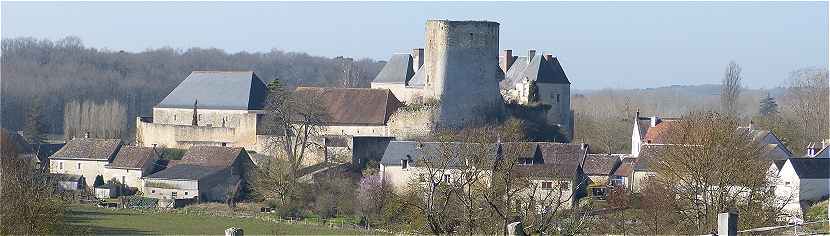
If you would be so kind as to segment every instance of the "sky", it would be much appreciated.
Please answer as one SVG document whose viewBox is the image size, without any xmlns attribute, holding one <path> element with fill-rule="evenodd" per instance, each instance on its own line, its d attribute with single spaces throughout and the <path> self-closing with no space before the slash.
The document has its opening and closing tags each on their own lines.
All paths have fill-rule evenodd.
<svg viewBox="0 0 830 236">
<path fill-rule="evenodd" d="M 828 2 L 121 2 L 0 2 L 0 34 L 3 38 L 28 37 L 58 39 L 68 36 L 79 36 L 86 46 L 135 52 L 168 46 L 173 48 L 210 47 L 223 49 L 229 52 L 265 52 L 276 49 L 329 57 L 340 56 L 386 60 L 394 53 L 410 52 L 412 48 L 423 47 L 425 22 L 429 19 L 484 20 L 500 22 L 500 49 L 513 49 L 515 55 L 525 55 L 528 49 L 551 53 L 558 57 L 574 89 L 629 88 L 645 88 L 675 85 L 719 84 L 727 65 L 732 59 L 743 67 L 743 86 L 750 88 L 770 88 L 784 85 L 793 70 L 809 67 L 828 67 Z"/>
</svg>

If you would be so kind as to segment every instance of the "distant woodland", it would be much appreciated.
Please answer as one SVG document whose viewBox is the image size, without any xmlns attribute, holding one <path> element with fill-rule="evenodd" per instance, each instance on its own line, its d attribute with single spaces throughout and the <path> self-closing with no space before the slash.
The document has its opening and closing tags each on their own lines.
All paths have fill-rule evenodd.
<svg viewBox="0 0 830 236">
<path fill-rule="evenodd" d="M 277 50 L 261 53 L 251 53 L 243 52 L 231 54 L 219 49 L 190 48 L 185 50 L 169 48 L 152 49 L 137 53 L 120 51 L 103 50 L 84 46 L 78 37 L 69 37 L 56 41 L 27 38 L 2 39 L 2 127 L 11 130 L 22 130 L 28 113 L 38 102 L 46 132 L 79 135 L 89 131 L 93 137 L 121 137 L 131 141 L 136 116 L 149 116 L 153 106 L 159 102 L 193 70 L 253 70 L 264 80 L 280 79 L 283 84 L 290 86 L 368 87 L 370 82 L 383 66 L 384 62 L 369 59 L 329 58 Z M 110 114 L 124 119 L 124 122 L 116 122 L 102 114 Z"/>
<path fill-rule="evenodd" d="M 386 62 L 368 59 L 330 58 L 277 50 L 253 53 L 243 52 L 231 54 L 219 49 L 192 48 L 187 50 L 168 48 L 152 49 L 137 53 L 96 49 L 84 46 L 79 38 L 69 37 L 55 41 L 26 38 L 2 39 L 2 127 L 11 130 L 25 130 L 27 123 L 28 117 L 40 117 L 46 133 L 64 133 L 66 137 L 81 136 L 87 131 L 94 137 L 121 137 L 128 141 L 134 138 L 135 116 L 149 116 L 153 106 L 159 102 L 193 70 L 253 70 L 264 80 L 280 79 L 285 86 L 367 87 Z M 692 111 L 721 109 L 721 85 L 701 85 L 697 86 L 676 86 L 646 89 L 609 89 L 572 92 L 572 107 L 575 111 L 575 142 L 588 142 L 594 152 L 629 153 L 634 113 L 639 110 L 642 116 L 680 117 Z M 734 113 L 748 125 L 750 121 L 760 127 L 773 130 L 796 153 L 802 153 L 807 144 L 828 138 L 828 76 L 826 68 L 795 68 L 790 78 L 781 78 L 783 87 L 767 90 L 739 88 L 740 92 L 733 101 Z M 744 87 L 753 83 L 751 78 L 742 78 Z"/>
</svg>

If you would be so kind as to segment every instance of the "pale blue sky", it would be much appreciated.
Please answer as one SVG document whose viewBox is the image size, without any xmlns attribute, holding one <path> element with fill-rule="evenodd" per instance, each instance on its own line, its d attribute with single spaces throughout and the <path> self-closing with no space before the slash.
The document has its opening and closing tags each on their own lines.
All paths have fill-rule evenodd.
<svg viewBox="0 0 830 236">
<path fill-rule="evenodd" d="M 97 2 L 24 3 L 2 1 L 2 38 L 29 37 L 57 39 L 69 35 L 80 36 L 87 46 L 117 50 L 138 51 L 166 46 L 177 48 L 216 47 L 231 52 L 281 50 L 306 52 L 312 55 L 362 57 L 386 60 L 394 52 L 409 52 L 411 48 L 422 47 L 426 19 L 487 20 L 501 22 L 500 45 L 524 56 L 528 47 L 553 53 L 559 57 L 575 89 L 654 87 L 681 84 L 719 83 L 727 63 L 733 59 L 743 66 L 744 85 L 753 88 L 778 86 L 783 84 L 791 71 L 804 67 L 828 67 L 828 2 L 557 2 L 240 2 L 129 2 L 125 3 Z"/>
</svg>

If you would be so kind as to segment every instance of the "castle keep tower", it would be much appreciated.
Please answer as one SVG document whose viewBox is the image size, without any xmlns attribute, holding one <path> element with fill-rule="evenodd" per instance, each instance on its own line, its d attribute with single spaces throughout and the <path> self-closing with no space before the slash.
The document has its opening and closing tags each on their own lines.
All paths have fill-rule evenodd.
<svg viewBox="0 0 830 236">
<path fill-rule="evenodd" d="M 501 72 L 498 63 L 498 56 L 499 23 L 484 21 L 463 21 L 431 20 L 426 23 L 426 44 L 425 67 L 426 73 L 425 96 L 440 99 L 439 113 L 437 119 L 440 126 L 459 127 L 465 123 L 481 121 L 494 118 L 502 113 L 503 103 L 499 90 L 499 84 Z"/>
</svg>

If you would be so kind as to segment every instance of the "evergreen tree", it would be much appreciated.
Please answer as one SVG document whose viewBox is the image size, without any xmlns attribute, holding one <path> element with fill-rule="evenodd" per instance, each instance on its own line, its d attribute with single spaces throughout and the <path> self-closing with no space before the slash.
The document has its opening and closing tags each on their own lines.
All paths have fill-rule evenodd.
<svg viewBox="0 0 830 236">
<path fill-rule="evenodd" d="M 198 100 L 195 100 L 193 107 L 193 111 L 192 124 L 193 126 L 197 126 L 198 124 Z"/>
<path fill-rule="evenodd" d="M 43 113 L 42 109 L 42 105 L 39 98 L 35 98 L 32 103 L 28 110 L 23 130 L 24 132 L 24 137 L 30 144 L 37 145 L 41 143 L 45 140 L 46 128 L 44 121 Z"/>
<path fill-rule="evenodd" d="M 766 97 L 761 99 L 759 111 L 762 116 L 766 116 L 771 115 L 778 113 L 777 107 L 778 107 L 777 103 L 776 103 L 775 99 L 768 94 Z"/>
</svg>

